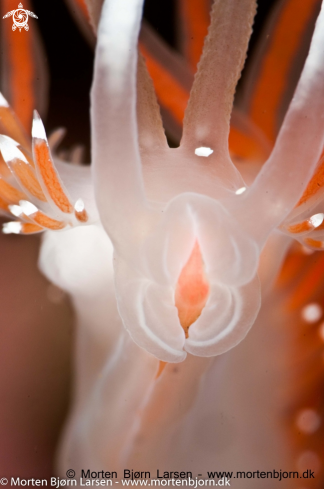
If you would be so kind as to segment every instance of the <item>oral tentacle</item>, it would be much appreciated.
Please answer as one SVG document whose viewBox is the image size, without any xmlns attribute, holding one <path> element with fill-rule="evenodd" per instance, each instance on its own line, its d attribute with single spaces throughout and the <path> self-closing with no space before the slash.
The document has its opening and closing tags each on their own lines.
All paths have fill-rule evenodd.
<svg viewBox="0 0 324 489">
<path fill-rule="evenodd" d="M 323 49 L 324 39 L 324 9 L 323 6 L 317 20 L 309 53 L 300 79 L 293 98 L 283 123 L 271 156 L 261 170 L 251 187 L 242 200 L 242 205 L 238 211 L 240 217 L 252 234 L 262 247 L 270 232 L 281 223 L 291 211 L 301 197 L 319 161 L 324 143 L 324 53 Z M 257 222 L 258 226 L 250 225 Z M 308 140 L 305 146 L 304 140 Z M 275 206 L 270 204 L 276 202 Z"/>
<path fill-rule="evenodd" d="M 228 148 L 229 123 L 232 110 L 235 89 L 244 63 L 257 3 L 253 0 L 245 0 L 238 3 L 233 0 L 228 1 L 216 0 L 213 6 L 211 17 L 211 23 L 201 59 L 199 63 L 184 120 L 184 130 L 181 144 L 191 149 L 193 144 L 210 147 L 214 150 L 218 158 L 219 171 L 228 175 L 229 179 L 235 179 L 235 169 L 229 157 Z M 227 56 L 222 55 L 226 50 Z"/>
<path fill-rule="evenodd" d="M 93 175 L 98 207 L 103 224 L 111 238 L 120 249 L 125 247 L 125 241 L 138 237 L 147 218 L 148 210 L 144 189 L 139 148 L 136 115 L 136 90 L 137 44 L 143 5 L 143 0 L 114 0 L 104 3 L 98 31 L 98 38 L 95 61 L 94 78 L 91 94 L 92 106 L 91 111 L 93 152 Z"/>
</svg>

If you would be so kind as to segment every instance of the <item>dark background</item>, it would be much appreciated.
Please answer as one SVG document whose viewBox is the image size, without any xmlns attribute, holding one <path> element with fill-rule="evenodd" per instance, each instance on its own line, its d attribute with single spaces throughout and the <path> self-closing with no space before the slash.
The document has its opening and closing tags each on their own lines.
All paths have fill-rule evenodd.
<svg viewBox="0 0 324 489">
<path fill-rule="evenodd" d="M 38 14 L 38 24 L 44 44 L 50 77 L 50 91 L 49 104 L 46 122 L 46 128 L 48 132 L 60 126 L 66 127 L 68 132 L 62 144 L 64 148 L 68 148 L 75 144 L 83 144 L 86 148 L 86 160 L 90 161 L 90 132 L 89 109 L 89 93 L 91 84 L 93 64 L 93 51 L 79 30 L 63 0 L 33 0 L 34 12 Z M 175 0 L 145 0 L 144 16 L 158 32 L 170 45 L 176 49 L 176 21 Z M 252 52 L 265 20 L 277 0 L 259 0 L 258 11 L 254 26 L 254 32 L 250 44 L 250 52 Z"/>
</svg>

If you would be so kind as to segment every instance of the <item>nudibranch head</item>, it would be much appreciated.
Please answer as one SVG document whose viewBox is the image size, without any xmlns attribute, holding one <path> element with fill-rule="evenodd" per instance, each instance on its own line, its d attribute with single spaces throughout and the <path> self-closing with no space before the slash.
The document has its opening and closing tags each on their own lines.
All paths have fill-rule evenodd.
<svg viewBox="0 0 324 489">
<path fill-rule="evenodd" d="M 3 233 L 8 234 L 31 234 L 49 230 L 56 231 L 90 222 L 82 192 L 85 190 L 85 196 L 88 204 L 93 198 L 89 198 L 89 192 L 83 183 L 85 170 L 75 167 L 71 170 L 64 164 L 53 160 L 43 124 L 37 112 L 35 110 L 32 129 L 32 145 L 20 124 L 2 94 L 0 100 L 1 123 L 0 150 L 2 156 L 0 170 L 0 204 L 2 212 L 7 216 L 15 216 L 17 220 L 3 224 Z M 71 196 L 56 167 L 59 166 L 72 193 L 81 192 L 77 197 Z"/>
<path fill-rule="evenodd" d="M 260 287 L 256 276 L 259 254 L 258 247 L 220 203 L 208 197 L 195 194 L 182 194 L 169 202 L 159 219 L 158 214 L 147 236 L 139 245 L 138 252 L 133 250 L 133 256 L 115 254 L 116 287 L 119 310 L 126 328 L 137 343 L 164 361 L 182 361 L 188 352 L 196 355 L 211 356 L 225 352 L 243 339 L 254 322 L 260 307 Z"/>
<path fill-rule="evenodd" d="M 186 111 L 180 148 L 170 149 L 166 142 L 156 101 L 142 61 L 137 59 L 137 43 L 144 0 L 105 0 L 99 25 L 91 103 L 93 170 L 96 201 L 102 223 L 114 246 L 115 287 L 119 311 L 125 326 L 136 343 L 164 361 L 182 362 L 188 351 L 194 355 L 209 356 L 225 352 L 242 340 L 253 323 L 260 307 L 260 289 L 257 277 L 257 269 L 260 253 L 271 232 L 288 221 L 316 167 L 324 144 L 324 12 L 320 14 L 305 67 L 271 155 L 249 188 L 231 160 L 228 148 L 229 124 L 235 89 L 244 61 L 256 6 L 255 0 L 215 0 L 212 9 L 211 24 Z M 320 212 L 315 212 L 310 225 L 319 228 Z M 307 134 L 309 146 L 303 143 Z"/>
<path fill-rule="evenodd" d="M 249 188 L 231 159 L 228 146 L 230 119 L 236 84 L 243 66 L 256 8 L 256 0 L 214 0 L 211 16 L 211 24 L 186 111 L 180 148 L 168 148 L 155 96 L 142 59 L 137 56 L 137 45 L 144 0 L 106 0 L 103 5 L 97 43 L 93 85 L 91 94 L 92 166 L 95 199 L 102 225 L 113 245 L 116 294 L 119 312 L 126 328 L 136 343 L 163 361 L 180 363 L 188 353 L 201 356 L 212 356 L 225 352 L 240 342 L 254 323 L 260 306 L 260 288 L 257 275 L 258 262 L 262 249 L 272 232 L 278 228 L 283 232 L 297 236 L 307 244 L 321 248 L 322 241 L 314 239 L 324 228 L 318 193 L 305 201 L 303 193 L 312 193 L 311 186 L 306 188 L 318 164 L 324 144 L 324 11 L 320 12 L 307 61 L 271 154 Z M 65 186 L 63 173 L 57 172 L 48 146 L 44 126 L 36 113 L 33 125 L 33 157 L 17 122 L 0 139 L 0 148 L 5 164 L 0 167 L 0 206 L 20 220 L 5 225 L 4 232 L 38 232 L 46 229 L 59 230 L 88 222 L 88 210 L 93 198 L 85 199 L 76 167 L 68 176 L 77 181 L 75 186 Z M 0 111 L 5 113 L 4 121 L 13 120 L 8 104 L 0 97 Z"/>
</svg>

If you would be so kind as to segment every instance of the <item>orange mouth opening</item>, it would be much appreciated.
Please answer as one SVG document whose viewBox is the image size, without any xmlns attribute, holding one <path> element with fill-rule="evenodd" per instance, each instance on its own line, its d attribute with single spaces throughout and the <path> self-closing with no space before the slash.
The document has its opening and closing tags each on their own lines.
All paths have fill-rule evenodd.
<svg viewBox="0 0 324 489">
<path fill-rule="evenodd" d="M 186 338 L 189 338 L 189 328 L 192 323 L 194 323 L 201 314 L 209 295 L 210 286 L 205 273 L 203 260 L 198 241 L 196 241 L 190 257 L 180 273 L 175 292 L 175 304 L 178 310 L 178 314 L 181 326 L 182 326 L 185 332 Z"/>
</svg>

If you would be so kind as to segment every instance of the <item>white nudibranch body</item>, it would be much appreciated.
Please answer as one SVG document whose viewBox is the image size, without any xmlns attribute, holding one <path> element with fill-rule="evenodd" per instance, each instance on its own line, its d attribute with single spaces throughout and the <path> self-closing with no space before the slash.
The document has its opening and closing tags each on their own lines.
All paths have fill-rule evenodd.
<svg viewBox="0 0 324 489">
<path fill-rule="evenodd" d="M 324 144 L 324 52 L 323 48 L 324 14 L 320 14 L 306 64 L 272 153 L 252 185 L 248 188 L 230 158 L 228 148 L 229 123 L 235 83 L 241 72 L 255 11 L 255 1 L 215 0 L 213 7 L 211 24 L 185 116 L 181 148 L 170 149 L 164 136 L 157 106 L 153 99 L 141 101 L 141 87 L 148 84 L 145 72 L 137 70 L 137 42 L 144 0 L 110 0 L 104 2 L 99 28 L 91 100 L 93 171 L 96 199 L 101 221 L 114 246 L 115 285 L 119 312 L 126 328 L 136 343 L 163 361 L 178 362 L 184 360 L 188 352 L 194 355 L 211 356 L 225 352 L 241 341 L 252 326 L 260 308 L 260 289 L 257 276 L 257 270 L 260 253 L 269 236 L 288 216 L 298 201 L 314 171 Z M 311 218 L 312 230 L 323 219 L 318 215 Z M 310 148 L 303 144 L 307 135 L 311 140 Z M 127 19 L 118 14 L 123 11 L 127 11 Z"/>
<path fill-rule="evenodd" d="M 36 112 L 33 125 L 33 158 L 22 142 L 26 136 L 17 141 L 0 135 L 0 150 L 10 172 L 0 178 L 0 207 L 20 220 L 4 224 L 3 233 L 25 233 L 65 229 L 97 220 L 97 207 L 103 228 L 114 246 L 115 287 L 119 313 L 126 329 L 137 344 L 164 362 L 182 362 L 188 353 L 206 357 L 222 354 L 240 342 L 254 323 L 260 307 L 260 288 L 257 271 L 260 254 L 271 233 L 277 229 L 309 246 L 324 248 L 324 242 L 312 239 L 324 235 L 322 200 L 316 199 L 296 207 L 317 165 L 324 143 L 324 12 L 320 13 L 307 60 L 272 153 L 249 188 L 230 158 L 228 146 L 229 126 L 235 87 L 243 66 L 256 8 L 256 0 L 214 0 L 211 24 L 185 116 L 182 141 L 179 148 L 169 149 L 164 133 L 158 107 L 144 66 L 137 58 L 137 45 L 144 0 L 105 0 L 99 26 L 91 100 L 92 156 L 92 182 L 88 168 L 71 167 L 52 160 L 43 124 Z M 42 266 L 57 283 L 65 273 L 64 284 L 79 295 L 88 293 L 87 280 L 89 273 L 79 274 L 60 269 L 66 258 L 61 249 L 62 244 L 84 239 L 80 258 L 82 262 L 90 249 L 100 244 L 100 251 L 92 257 L 92 283 L 103 284 L 100 256 L 106 256 L 103 249 L 109 241 L 102 238 L 103 230 L 100 225 L 83 230 L 74 230 L 61 241 L 45 239 L 41 259 Z M 12 117 L 7 101 L 0 95 L 0 104 L 7 118 Z"/>
</svg>

